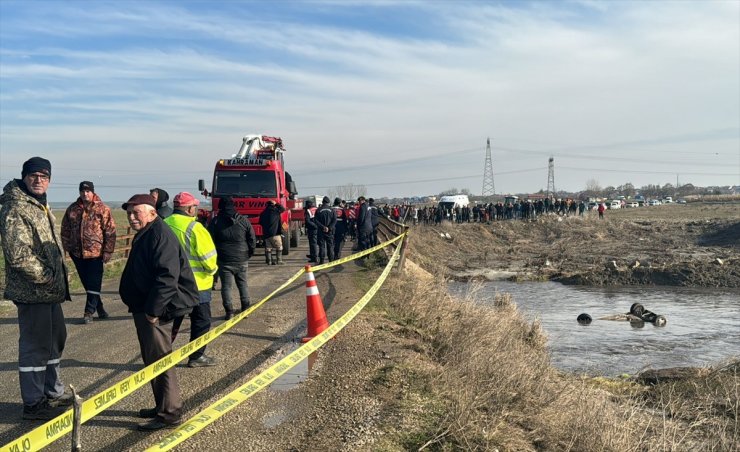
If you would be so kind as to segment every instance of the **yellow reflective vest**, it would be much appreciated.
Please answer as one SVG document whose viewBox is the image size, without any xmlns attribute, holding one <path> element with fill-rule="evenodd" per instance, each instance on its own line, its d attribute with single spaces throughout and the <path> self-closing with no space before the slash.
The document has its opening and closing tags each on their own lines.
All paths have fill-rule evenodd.
<svg viewBox="0 0 740 452">
<path fill-rule="evenodd" d="M 194 274 L 197 285 L 199 291 L 211 290 L 213 285 L 213 275 L 215 275 L 218 269 L 216 248 L 210 235 L 206 228 L 193 217 L 175 212 L 163 220 L 177 237 L 181 245 L 188 255 L 189 263 Z"/>
</svg>

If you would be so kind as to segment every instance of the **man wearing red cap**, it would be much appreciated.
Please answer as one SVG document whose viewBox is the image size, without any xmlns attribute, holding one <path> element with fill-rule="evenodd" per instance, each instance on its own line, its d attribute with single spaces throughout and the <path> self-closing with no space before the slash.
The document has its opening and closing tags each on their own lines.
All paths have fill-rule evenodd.
<svg viewBox="0 0 740 452">
<path fill-rule="evenodd" d="M 86 301 L 83 320 L 85 324 L 91 323 L 96 310 L 100 319 L 109 318 L 101 299 L 101 292 L 104 264 L 110 260 L 115 247 L 116 235 L 116 227 L 109 208 L 102 201 L 94 191 L 94 184 L 89 181 L 82 181 L 79 186 L 79 199 L 68 207 L 62 220 L 61 231 L 61 237 L 63 246 L 72 259 L 80 279 L 86 291 Z"/>
<path fill-rule="evenodd" d="M 59 374 L 59 365 L 67 335 L 61 303 L 70 299 L 63 253 L 54 225 L 55 219 L 48 206 L 46 194 L 51 179 L 51 165 L 49 161 L 40 157 L 34 157 L 23 163 L 22 178 L 11 180 L 4 188 L 0 200 L 0 234 L 5 261 L 6 282 L 4 297 L 13 301 L 18 310 L 19 342 L 19 379 L 21 395 L 23 402 L 23 418 L 33 420 L 50 420 L 65 412 L 63 407 L 72 404 L 71 393 L 65 393 Z"/>
<path fill-rule="evenodd" d="M 190 342 L 208 332 L 211 326 L 211 306 L 213 278 L 218 269 L 217 262 L 217 253 L 215 245 L 208 230 L 196 219 L 199 202 L 193 195 L 187 192 L 181 192 L 174 197 L 174 212 L 164 220 L 177 237 L 187 256 L 195 277 L 199 293 L 199 305 L 194 308 L 190 315 L 191 325 Z M 216 362 L 215 358 L 205 355 L 205 345 L 191 355 L 187 367 L 196 367 L 213 366 Z M 175 319 L 172 336 L 173 340 L 183 319 Z"/>
<path fill-rule="evenodd" d="M 181 318 L 189 313 L 199 302 L 197 285 L 186 254 L 171 230 L 157 214 L 154 198 L 148 194 L 136 194 L 121 206 L 126 210 L 129 224 L 136 232 L 128 258 L 120 280 L 119 291 L 122 300 L 128 307 L 133 316 L 142 357 L 145 365 L 150 365 L 172 352 L 171 333 L 166 326 L 176 318 Z M 150 431 L 174 427 L 180 424 L 183 404 L 175 368 L 170 368 L 152 380 L 151 384 L 156 407 L 139 410 L 139 417 L 153 419 L 138 426 L 139 430 Z"/>
</svg>

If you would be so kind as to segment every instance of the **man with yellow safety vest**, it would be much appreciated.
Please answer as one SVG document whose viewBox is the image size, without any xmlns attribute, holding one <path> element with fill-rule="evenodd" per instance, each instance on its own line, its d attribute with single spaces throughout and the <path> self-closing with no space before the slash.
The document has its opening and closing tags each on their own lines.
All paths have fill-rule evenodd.
<svg viewBox="0 0 740 452">
<path fill-rule="evenodd" d="M 199 303 L 190 314 L 191 326 L 190 342 L 208 332 L 211 326 L 211 306 L 213 278 L 218 269 L 216 248 L 209 232 L 196 218 L 199 201 L 191 194 L 187 192 L 181 192 L 174 197 L 174 212 L 164 220 L 178 239 L 188 257 L 189 263 L 194 275 L 199 294 Z M 212 366 L 216 364 L 216 358 L 205 355 L 205 345 L 191 355 L 187 367 L 199 367 Z M 174 322 L 172 334 L 173 342 L 184 318 L 179 316 Z"/>
</svg>

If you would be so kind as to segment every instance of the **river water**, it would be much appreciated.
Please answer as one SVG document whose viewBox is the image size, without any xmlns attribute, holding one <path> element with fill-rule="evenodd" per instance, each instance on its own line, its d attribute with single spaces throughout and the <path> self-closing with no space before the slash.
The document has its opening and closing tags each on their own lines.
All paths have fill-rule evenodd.
<svg viewBox="0 0 740 452">
<path fill-rule="evenodd" d="M 479 293 L 482 303 L 490 303 L 497 291 L 511 293 L 519 309 L 529 321 L 538 318 L 547 334 L 553 365 L 563 370 L 582 374 L 614 376 L 625 374 L 635 374 L 641 370 L 685 366 L 705 366 L 715 364 L 728 358 L 740 356 L 740 292 L 666 287 L 657 288 L 635 287 L 603 288 L 568 286 L 553 282 L 516 283 L 505 281 L 485 282 Z M 596 320 L 604 316 L 628 312 L 634 302 L 642 304 L 647 310 L 666 316 L 667 324 L 662 328 L 646 322 L 640 329 L 626 321 Z M 462 294 L 468 290 L 468 283 L 451 282 L 450 289 L 453 293 Z M 590 325 L 585 326 L 577 324 L 576 317 L 581 313 L 589 313 L 594 320 Z"/>
</svg>

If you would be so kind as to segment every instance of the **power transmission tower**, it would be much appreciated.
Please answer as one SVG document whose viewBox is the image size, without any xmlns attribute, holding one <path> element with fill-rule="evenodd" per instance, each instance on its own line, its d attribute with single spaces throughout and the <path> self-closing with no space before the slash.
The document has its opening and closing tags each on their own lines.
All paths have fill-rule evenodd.
<svg viewBox="0 0 740 452">
<path fill-rule="evenodd" d="M 482 196 L 493 196 L 495 193 L 495 188 L 493 176 L 492 160 L 491 153 L 490 138 L 487 139 L 486 157 L 484 166 L 484 170 L 482 192 Z"/>
<path fill-rule="evenodd" d="M 548 171 L 547 194 L 548 197 L 555 197 L 554 169 L 554 157 L 550 156 L 548 163 Z"/>
</svg>

